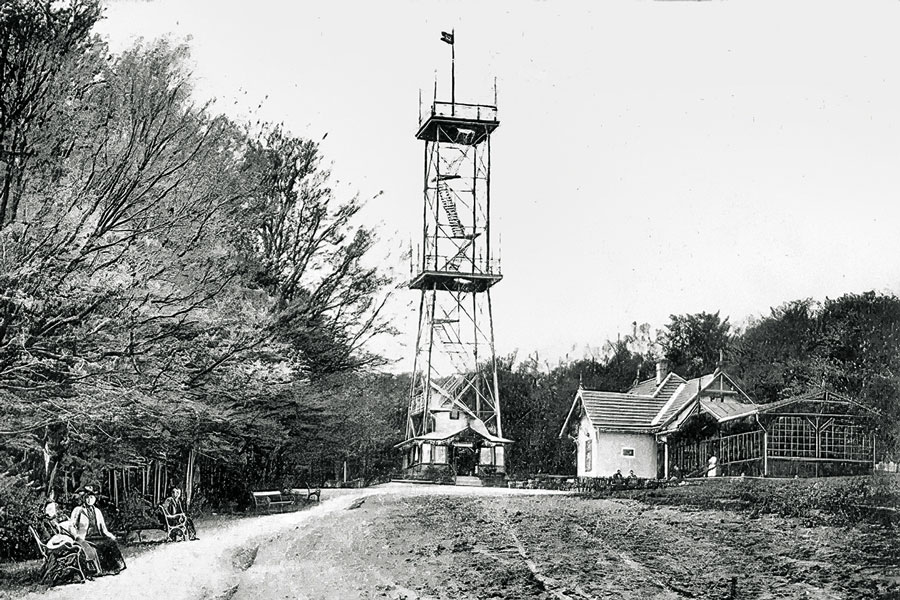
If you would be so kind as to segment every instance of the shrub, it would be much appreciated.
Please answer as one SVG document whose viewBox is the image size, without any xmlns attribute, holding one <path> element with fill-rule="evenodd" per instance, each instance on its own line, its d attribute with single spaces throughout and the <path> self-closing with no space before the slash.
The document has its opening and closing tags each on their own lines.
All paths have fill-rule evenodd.
<svg viewBox="0 0 900 600">
<path fill-rule="evenodd" d="M 900 476 L 891 474 L 877 474 L 870 476 L 844 477 L 821 479 L 776 480 L 727 478 L 695 481 L 692 485 L 680 486 L 645 492 L 636 491 L 634 497 L 649 503 L 675 505 L 687 505 L 710 509 L 727 509 L 747 510 L 756 514 L 767 513 L 807 519 L 814 523 L 847 524 L 862 521 L 895 522 L 900 516 L 895 512 L 877 507 L 894 506 L 900 496 Z"/>
<path fill-rule="evenodd" d="M 0 560 L 19 560 L 37 558 L 39 554 L 35 543 L 28 530 L 28 526 L 35 523 L 40 515 L 42 497 L 36 491 L 29 487 L 23 477 L 0 475 Z"/>
</svg>

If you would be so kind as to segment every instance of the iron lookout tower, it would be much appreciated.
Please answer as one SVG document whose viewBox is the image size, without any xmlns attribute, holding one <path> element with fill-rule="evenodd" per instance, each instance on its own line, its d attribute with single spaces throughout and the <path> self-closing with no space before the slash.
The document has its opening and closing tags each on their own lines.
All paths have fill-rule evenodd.
<svg viewBox="0 0 900 600">
<path fill-rule="evenodd" d="M 494 252 L 491 225 L 491 136 L 499 125 L 495 94 L 494 105 L 455 102 L 455 68 L 450 103 L 434 100 L 425 118 L 420 114 L 417 139 L 424 142 L 423 219 L 421 245 L 413 257 L 413 269 L 409 287 L 420 294 L 418 327 L 405 437 L 398 446 L 403 452 L 403 467 L 407 477 L 476 482 L 504 478 L 506 446 L 512 442 L 503 437 L 500 393 L 496 370 L 491 289 L 503 279 Z M 442 40 L 454 46 L 454 34 L 443 34 Z"/>
</svg>

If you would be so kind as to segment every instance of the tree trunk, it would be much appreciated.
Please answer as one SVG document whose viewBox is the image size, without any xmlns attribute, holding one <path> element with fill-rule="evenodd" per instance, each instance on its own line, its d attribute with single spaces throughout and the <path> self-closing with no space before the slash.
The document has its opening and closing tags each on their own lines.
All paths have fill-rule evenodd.
<svg viewBox="0 0 900 600">
<path fill-rule="evenodd" d="M 194 472 L 196 457 L 195 449 L 193 445 L 189 449 L 188 453 L 184 484 L 184 491 L 185 505 L 186 509 L 189 509 L 192 501 L 194 482 Z"/>
</svg>

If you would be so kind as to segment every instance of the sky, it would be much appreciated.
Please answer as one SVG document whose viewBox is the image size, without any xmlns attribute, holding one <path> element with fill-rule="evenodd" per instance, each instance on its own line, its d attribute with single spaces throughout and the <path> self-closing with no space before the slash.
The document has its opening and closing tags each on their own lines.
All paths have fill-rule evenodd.
<svg viewBox="0 0 900 600">
<path fill-rule="evenodd" d="M 319 141 L 342 193 L 370 199 L 362 218 L 382 232 L 386 265 L 408 274 L 402 253 L 421 231 L 422 142 L 417 140 L 419 89 L 428 103 L 437 77 L 439 101 L 449 99 L 449 46 L 440 42 L 440 31 L 456 30 L 456 101 L 491 104 L 496 77 L 500 125 L 492 138 L 492 228 L 498 232 L 504 280 L 492 290 L 497 354 L 534 355 L 549 363 L 597 352 L 606 340 L 631 332 L 633 321 L 661 329 L 671 314 L 719 311 L 738 327 L 787 301 L 863 292 L 900 293 L 900 35 L 900 1 L 874 0 L 865 3 L 750 0 L 603 2 L 321 2 L 209 0 L 110 0 L 99 31 L 115 50 L 164 35 L 190 43 L 197 97 L 217 99 L 213 109 L 237 117 L 282 122 L 295 134 Z M 388 307 L 403 334 L 380 348 L 402 369 L 411 369 L 418 293 L 400 289 Z"/>
</svg>

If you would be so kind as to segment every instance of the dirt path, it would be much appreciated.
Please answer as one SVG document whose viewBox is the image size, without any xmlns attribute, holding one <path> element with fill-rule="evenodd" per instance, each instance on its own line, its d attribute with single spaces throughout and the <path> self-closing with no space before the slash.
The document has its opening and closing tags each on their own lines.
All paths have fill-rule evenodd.
<svg viewBox="0 0 900 600">
<path fill-rule="evenodd" d="M 514 494 L 523 491 L 494 488 L 459 488 L 444 486 L 413 486 L 401 484 L 388 484 L 362 490 L 325 490 L 320 504 L 304 511 L 236 520 L 212 531 L 198 531 L 199 541 L 162 545 L 131 559 L 126 570 L 116 576 L 99 578 L 83 585 L 71 584 L 21 596 L 9 596 L 0 591 L 0 597 L 21 597 L 31 600 L 82 600 L 86 598 L 120 600 L 230 600 L 234 598 L 296 598 L 297 590 L 283 593 L 275 575 L 296 559 L 316 556 L 305 549 L 331 536 L 341 539 L 354 533 L 344 525 L 345 510 L 356 501 L 378 495 L 395 498 L 437 494 L 464 496 L 493 496 Z M 261 581 L 265 592 L 261 595 L 252 591 L 254 581 Z"/>
<path fill-rule="evenodd" d="M 628 499 L 583 500 L 569 496 L 461 495 L 449 496 L 433 494 L 385 494 L 368 497 L 358 509 L 327 514 L 308 529 L 306 537 L 278 536 L 259 551 L 254 566 L 241 574 L 232 599 L 288 598 L 333 600 L 355 598 L 400 600 L 593 599 L 639 600 L 730 597 L 732 581 L 736 584 L 737 598 L 784 599 L 869 599 L 900 598 L 900 550 L 893 532 L 865 526 L 851 528 L 805 527 L 801 521 L 774 517 L 753 518 L 745 513 L 653 507 Z"/>
<path fill-rule="evenodd" d="M 172 600 L 378 599 L 401 600 L 516 599 L 533 598 L 550 600 L 728 598 L 732 579 L 738 584 L 738 598 L 900 598 L 900 553 L 893 532 L 858 527 L 845 529 L 805 528 L 799 521 L 721 511 L 699 511 L 648 506 L 629 499 L 585 500 L 553 492 L 392 484 L 364 490 L 333 491 L 320 505 L 302 512 L 237 520 L 212 531 L 202 531 L 198 542 L 163 545 L 132 559 L 126 572 L 82 585 L 69 585 L 24 597 L 45 600 L 97 598 Z"/>
</svg>

